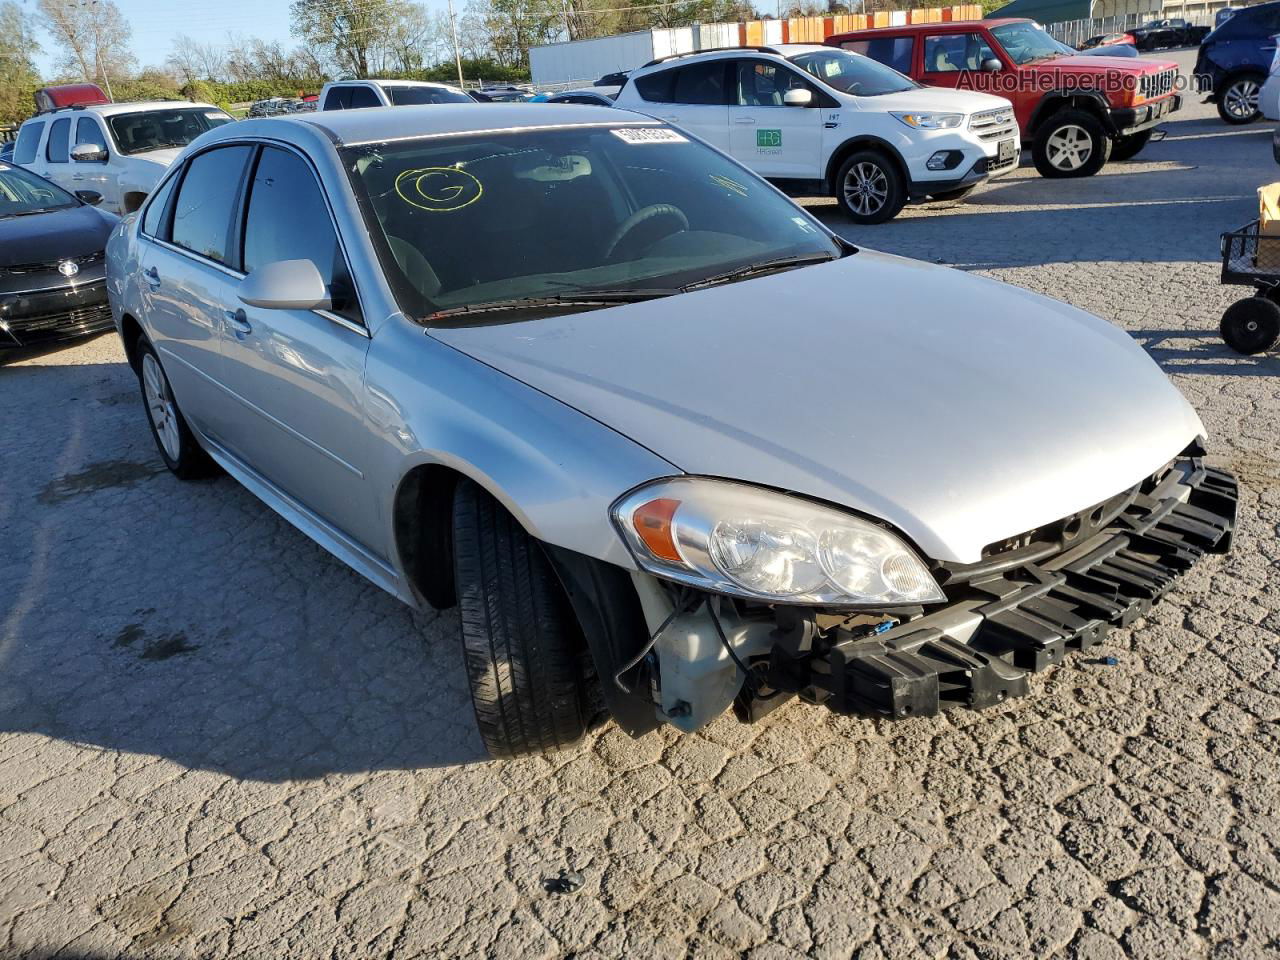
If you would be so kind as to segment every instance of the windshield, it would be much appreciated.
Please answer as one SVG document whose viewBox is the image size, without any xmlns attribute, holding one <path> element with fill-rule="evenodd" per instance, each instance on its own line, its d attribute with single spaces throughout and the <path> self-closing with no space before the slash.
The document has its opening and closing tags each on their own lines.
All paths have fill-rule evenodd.
<svg viewBox="0 0 1280 960">
<path fill-rule="evenodd" d="M 113 115 L 106 118 L 119 152 L 126 154 L 137 154 L 164 148 L 183 147 L 208 130 L 232 121 L 230 116 L 218 109 L 207 107 L 184 107 Z"/>
<path fill-rule="evenodd" d="M 398 106 L 451 103 L 469 103 L 474 102 L 466 94 L 444 87 L 385 87 L 393 104 Z"/>
<path fill-rule="evenodd" d="M 1012 59 L 1019 65 L 1026 64 L 1034 60 L 1077 53 L 1073 49 L 1059 42 L 1037 25 L 1026 21 L 993 27 L 991 32 Z"/>
<path fill-rule="evenodd" d="M 20 168 L 0 163 L 0 219 L 78 206 L 80 202 L 57 186 Z"/>
<path fill-rule="evenodd" d="M 834 258 L 843 249 L 799 207 L 722 155 L 666 126 L 535 129 L 422 139 L 348 148 L 342 154 L 384 267 L 408 316 L 422 318 L 441 311 L 527 298 L 586 296 L 593 293 L 660 294 L 752 264 L 792 257 Z"/>
<path fill-rule="evenodd" d="M 888 67 L 869 58 L 841 49 L 831 49 L 801 54 L 790 58 L 793 63 L 828 85 L 842 92 L 856 96 L 874 96 L 904 91 L 920 86 L 909 78 Z"/>
</svg>

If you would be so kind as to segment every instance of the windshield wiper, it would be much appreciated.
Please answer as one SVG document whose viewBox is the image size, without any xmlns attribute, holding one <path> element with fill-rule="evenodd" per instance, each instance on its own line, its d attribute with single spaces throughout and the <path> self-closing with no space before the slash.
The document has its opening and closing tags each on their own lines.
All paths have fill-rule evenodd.
<svg viewBox="0 0 1280 960">
<path fill-rule="evenodd" d="M 20 217 L 57 211 L 66 207 L 57 205 L 56 207 L 44 207 L 25 210 L 17 211 L 4 215 L 4 218 Z"/>
<path fill-rule="evenodd" d="M 730 271 L 686 284 L 680 289 L 686 292 L 712 286 L 741 280 L 774 271 L 827 262 L 838 258 L 829 254 L 806 254 L 777 258 L 743 266 Z"/>
<path fill-rule="evenodd" d="M 563 295 L 518 298 L 480 303 L 435 311 L 425 318 L 425 322 L 498 312 L 552 309 L 563 307 L 605 307 L 620 304 L 646 301 L 676 294 L 679 290 L 659 289 L 638 289 L 634 290 L 605 290 L 597 291 L 585 290 Z"/>
</svg>

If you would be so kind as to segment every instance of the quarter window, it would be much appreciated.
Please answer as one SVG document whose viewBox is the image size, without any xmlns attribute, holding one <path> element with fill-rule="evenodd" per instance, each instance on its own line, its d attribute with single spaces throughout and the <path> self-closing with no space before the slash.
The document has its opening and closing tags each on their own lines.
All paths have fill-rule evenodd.
<svg viewBox="0 0 1280 960">
<path fill-rule="evenodd" d="M 244 247 L 244 269 L 248 274 L 262 265 L 278 261 L 305 259 L 315 263 L 330 290 L 335 312 L 354 320 L 360 319 L 352 281 L 323 195 L 314 175 L 305 161 L 292 152 L 268 147 L 263 150 L 251 183 L 245 220 Z"/>
<path fill-rule="evenodd" d="M 331 110 L 346 109 L 349 104 L 349 98 L 350 88 L 334 87 L 329 90 L 322 108 L 324 110 Z"/>
<path fill-rule="evenodd" d="M 667 69 L 637 78 L 634 82 L 638 93 L 645 100 L 649 102 L 669 103 L 674 101 L 675 71 Z"/>
<path fill-rule="evenodd" d="M 240 186 L 245 166 L 253 149 L 245 144 L 212 149 L 195 157 L 190 163 L 178 191 L 172 223 L 172 243 L 219 263 L 230 264 L 232 255 L 231 240 Z"/>
<path fill-rule="evenodd" d="M 179 177 L 172 175 L 150 200 L 143 218 L 142 227 L 142 233 L 160 239 L 167 239 L 165 227 L 165 212 Z"/>
<path fill-rule="evenodd" d="M 68 153 L 71 118 L 62 118 L 54 121 L 51 127 L 46 148 L 46 159 L 52 163 L 69 163 Z"/>
<path fill-rule="evenodd" d="M 981 70 L 983 61 L 989 59 L 997 59 L 996 55 L 980 34 L 966 33 L 964 34 L 935 35 L 924 37 L 924 71 L 937 73 Z"/>
<path fill-rule="evenodd" d="M 359 86 L 351 88 L 348 108 L 353 109 L 377 107 L 383 105 L 371 88 L 364 86 Z"/>
<path fill-rule="evenodd" d="M 914 48 L 914 37 L 878 37 L 877 38 L 846 41 L 842 45 L 845 49 L 868 57 L 904 74 L 910 75 Z"/>
<path fill-rule="evenodd" d="M 34 162 L 43 130 L 45 125 L 43 121 L 29 122 L 21 127 L 14 150 L 13 163 L 20 165 L 25 165 Z"/>
</svg>

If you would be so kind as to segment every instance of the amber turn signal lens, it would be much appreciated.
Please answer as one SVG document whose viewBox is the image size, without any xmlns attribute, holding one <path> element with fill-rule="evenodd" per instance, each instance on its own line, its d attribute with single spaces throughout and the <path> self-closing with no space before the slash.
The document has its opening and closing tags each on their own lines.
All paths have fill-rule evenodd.
<svg viewBox="0 0 1280 960">
<path fill-rule="evenodd" d="M 675 563 L 683 563 L 674 541 L 672 519 L 680 504 L 679 499 L 659 498 L 643 504 L 636 508 L 632 515 L 632 524 L 638 536 L 653 555 L 657 558 Z"/>
</svg>

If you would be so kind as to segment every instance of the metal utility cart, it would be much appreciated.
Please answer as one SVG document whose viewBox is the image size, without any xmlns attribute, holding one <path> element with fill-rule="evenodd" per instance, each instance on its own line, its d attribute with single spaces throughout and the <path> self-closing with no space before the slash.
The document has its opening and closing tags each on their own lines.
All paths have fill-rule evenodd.
<svg viewBox="0 0 1280 960">
<path fill-rule="evenodd" d="M 1221 336 L 1231 348 L 1242 354 L 1256 354 L 1270 349 L 1280 337 L 1280 236 L 1265 236 L 1259 234 L 1259 221 L 1255 220 L 1242 228 L 1222 235 L 1221 248 L 1223 262 L 1221 280 L 1223 284 L 1250 286 L 1255 287 L 1255 294 L 1233 303 L 1223 314 L 1220 325 Z"/>
</svg>

